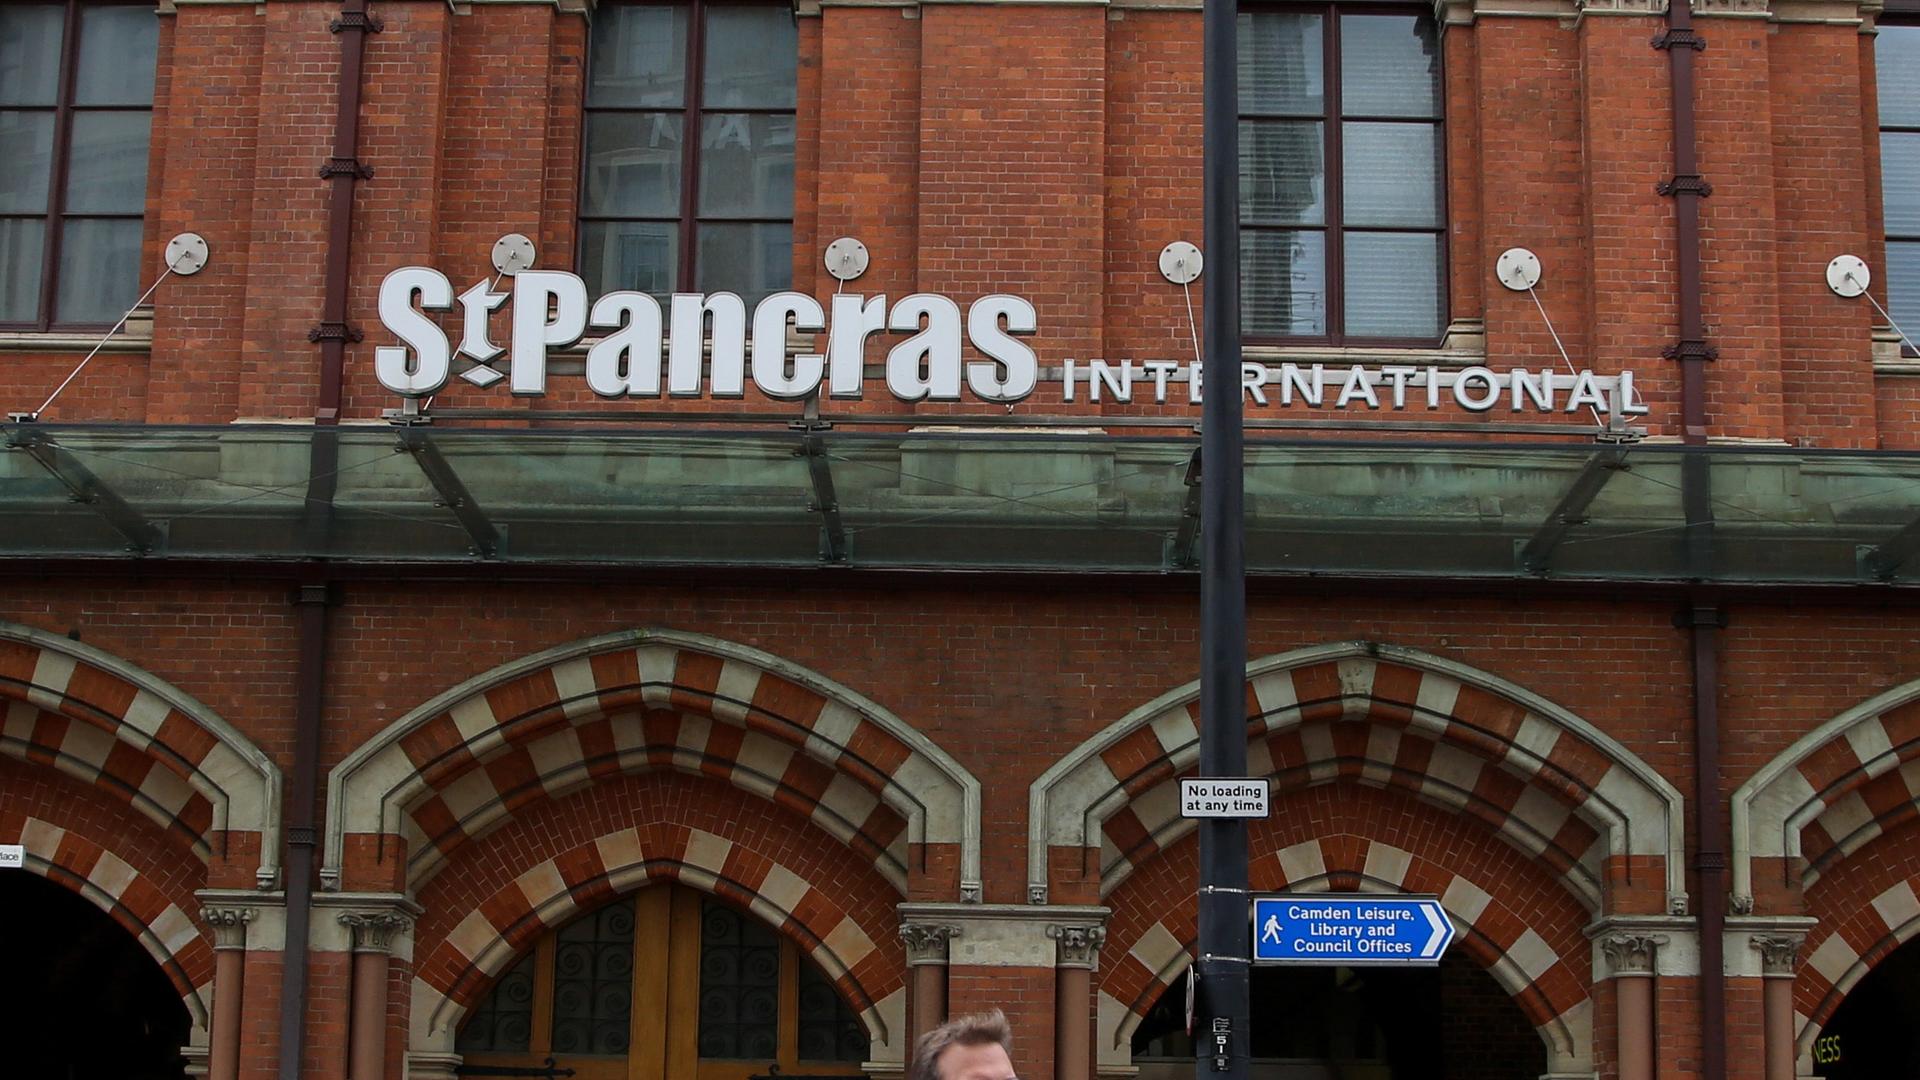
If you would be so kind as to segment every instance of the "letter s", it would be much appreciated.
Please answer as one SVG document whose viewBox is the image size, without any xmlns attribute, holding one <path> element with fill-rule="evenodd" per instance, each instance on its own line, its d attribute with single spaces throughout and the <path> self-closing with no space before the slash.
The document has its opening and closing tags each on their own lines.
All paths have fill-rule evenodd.
<svg viewBox="0 0 1920 1080">
<path fill-rule="evenodd" d="M 449 342 L 443 330 L 422 311 L 447 311 L 453 307 L 453 291 L 447 277 L 432 268 L 413 266 L 396 269 L 383 279 L 377 304 L 382 324 L 405 344 L 380 346 L 375 349 L 375 372 L 380 383 L 390 391 L 408 397 L 421 397 L 437 393 L 449 379 L 451 358 Z M 414 298 L 417 294 L 421 311 L 415 309 Z M 409 346 L 414 354 L 410 361 Z"/>
<path fill-rule="evenodd" d="M 968 316 L 968 336 L 975 348 L 1005 369 L 1004 379 L 991 363 L 972 363 L 966 366 L 967 385 L 980 399 L 1001 403 L 1017 402 L 1032 393 L 1037 381 L 1037 361 L 1031 346 L 1009 335 L 1034 333 L 1037 329 L 1037 319 L 1034 307 L 1024 299 L 1009 295 L 995 294 L 980 298 L 971 306 Z M 1001 318 L 1006 319 L 1006 330 L 1000 328 Z"/>
</svg>

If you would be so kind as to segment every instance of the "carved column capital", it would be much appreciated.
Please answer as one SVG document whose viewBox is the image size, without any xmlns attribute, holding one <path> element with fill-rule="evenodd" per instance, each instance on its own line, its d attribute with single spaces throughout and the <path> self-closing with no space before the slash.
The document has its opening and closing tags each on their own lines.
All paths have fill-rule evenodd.
<svg viewBox="0 0 1920 1080">
<path fill-rule="evenodd" d="M 202 920 L 210 927 L 213 933 L 216 951 L 225 950 L 244 950 L 247 945 L 247 930 L 257 913 L 257 909 L 245 906 L 204 906 L 201 911 Z"/>
<path fill-rule="evenodd" d="M 1777 934 L 1755 934 L 1750 937 L 1750 946 L 1760 952 L 1763 978 L 1793 978 L 1798 964 L 1798 951 L 1804 940 L 1804 936 Z"/>
<path fill-rule="evenodd" d="M 1666 944 L 1669 939 L 1664 935 L 1650 934 L 1620 933 L 1599 938 L 1599 942 L 1613 976 L 1653 976 L 1655 954 L 1659 946 Z"/>
<path fill-rule="evenodd" d="M 905 923 L 900 926 L 899 934 L 906 946 L 909 966 L 947 963 L 950 938 L 961 936 L 962 930 L 958 925 L 935 923 Z"/>
<path fill-rule="evenodd" d="M 350 930 L 352 937 L 352 951 L 356 953 L 390 953 L 395 936 L 410 931 L 414 921 L 407 915 L 391 911 L 348 911 L 338 915 L 338 922 Z"/>
<path fill-rule="evenodd" d="M 1104 927 L 1096 925 L 1072 924 L 1049 924 L 1046 929 L 1047 936 L 1056 942 L 1056 967 L 1096 968 L 1098 951 L 1105 935 Z"/>
</svg>

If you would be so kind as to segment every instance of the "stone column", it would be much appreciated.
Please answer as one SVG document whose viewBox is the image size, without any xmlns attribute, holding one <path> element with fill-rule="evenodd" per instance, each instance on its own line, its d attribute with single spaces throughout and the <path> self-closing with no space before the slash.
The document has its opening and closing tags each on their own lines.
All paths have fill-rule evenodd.
<svg viewBox="0 0 1920 1080">
<path fill-rule="evenodd" d="M 1097 963 L 1098 948 L 1104 937 L 1104 928 L 1097 925 L 1054 925 L 1047 926 L 1047 935 L 1056 941 L 1055 1080 L 1092 1080 L 1092 1053 L 1090 1021 L 1091 995 L 1091 974 Z"/>
<path fill-rule="evenodd" d="M 958 925 L 935 923 L 906 923 L 900 926 L 900 936 L 905 944 L 911 977 L 910 1039 L 906 1051 L 910 1064 L 912 1041 L 946 1020 L 947 1010 L 947 970 L 950 939 L 962 933 Z"/>
<path fill-rule="evenodd" d="M 1619 1080 L 1654 1080 L 1655 1055 L 1653 1014 L 1654 962 L 1656 950 L 1668 939 L 1660 935 L 1621 933 L 1600 938 L 1600 945 L 1607 959 L 1616 992 Z"/>
<path fill-rule="evenodd" d="M 1793 995 L 1798 950 L 1804 938 L 1796 935 L 1755 935 L 1750 938 L 1751 946 L 1761 953 L 1763 986 L 1762 990 L 1764 1061 L 1763 1080 L 1794 1080 L 1796 1056 Z"/>
<path fill-rule="evenodd" d="M 350 931 L 352 939 L 352 978 L 348 1066 L 348 1080 L 378 1080 L 385 1075 L 386 1028 L 388 1012 L 387 985 L 393 937 L 411 929 L 412 919 L 406 915 L 391 911 L 375 912 L 350 911 L 339 914 L 338 921 Z"/>
<path fill-rule="evenodd" d="M 214 931 L 215 961 L 212 1012 L 209 1029 L 208 1080 L 238 1080 L 244 973 L 248 928 L 258 912 L 253 907 L 209 906 L 202 909 L 202 920 Z"/>
</svg>

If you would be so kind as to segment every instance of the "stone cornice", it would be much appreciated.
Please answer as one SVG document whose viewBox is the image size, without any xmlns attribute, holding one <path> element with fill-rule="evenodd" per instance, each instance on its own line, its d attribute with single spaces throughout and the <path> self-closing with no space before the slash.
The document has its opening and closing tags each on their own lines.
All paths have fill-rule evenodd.
<svg viewBox="0 0 1920 1080">
<path fill-rule="evenodd" d="M 951 927 L 951 931 L 944 930 L 948 964 L 959 967 L 1053 967 L 1062 962 L 1062 933 L 1067 935 L 1066 951 L 1097 944 L 1090 936 L 1085 938 L 1078 931 L 1103 931 L 1110 910 L 1104 906 L 953 903 L 902 903 L 896 908 L 903 926 Z M 1081 967 L 1093 963 L 1090 957 Z"/>
</svg>

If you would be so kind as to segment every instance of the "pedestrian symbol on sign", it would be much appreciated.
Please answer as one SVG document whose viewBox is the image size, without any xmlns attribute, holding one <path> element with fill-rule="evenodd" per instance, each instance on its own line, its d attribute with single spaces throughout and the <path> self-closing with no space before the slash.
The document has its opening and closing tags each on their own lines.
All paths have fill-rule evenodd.
<svg viewBox="0 0 1920 1080">
<path fill-rule="evenodd" d="M 1262 928 L 1261 941 L 1278 943 L 1282 940 L 1280 921 L 1277 914 L 1270 915 Z"/>
</svg>

